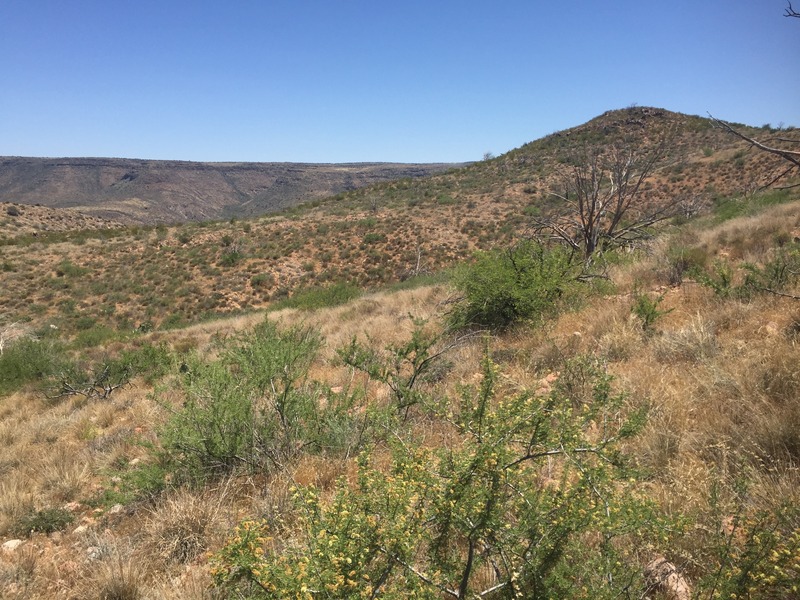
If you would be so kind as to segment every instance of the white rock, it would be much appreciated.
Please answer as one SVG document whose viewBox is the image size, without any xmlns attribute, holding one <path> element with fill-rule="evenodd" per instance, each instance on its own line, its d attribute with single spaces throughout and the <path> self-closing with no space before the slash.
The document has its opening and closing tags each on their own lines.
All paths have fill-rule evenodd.
<svg viewBox="0 0 800 600">
<path fill-rule="evenodd" d="M 0 547 L 4 552 L 12 552 L 24 543 L 24 541 L 19 539 L 13 539 L 5 542 Z"/>
</svg>

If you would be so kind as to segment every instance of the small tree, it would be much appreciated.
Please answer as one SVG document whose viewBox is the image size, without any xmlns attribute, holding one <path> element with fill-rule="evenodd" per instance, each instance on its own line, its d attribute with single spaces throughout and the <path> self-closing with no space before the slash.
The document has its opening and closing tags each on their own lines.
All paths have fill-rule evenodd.
<svg viewBox="0 0 800 600">
<path fill-rule="evenodd" d="M 562 248 L 558 247 L 550 249 L 535 241 L 525 240 L 509 248 L 479 253 L 474 263 L 462 266 L 454 275 L 454 284 L 462 296 L 450 315 L 450 325 L 456 328 L 477 326 L 495 329 L 503 329 L 522 321 L 537 322 L 558 308 L 561 302 L 569 300 L 576 292 L 577 283 L 582 273 L 581 266 Z"/>
<path fill-rule="evenodd" d="M 678 207 L 678 200 L 658 200 L 643 194 L 644 185 L 665 155 L 669 138 L 665 135 L 654 149 L 645 151 L 628 145 L 596 150 L 581 158 L 572 160 L 573 165 L 564 173 L 562 189 L 553 195 L 561 201 L 561 207 L 548 215 L 535 220 L 534 231 L 538 237 L 547 236 L 555 238 L 583 256 L 587 263 L 595 253 L 613 248 L 632 244 L 649 236 L 649 227 L 674 215 Z"/>
</svg>

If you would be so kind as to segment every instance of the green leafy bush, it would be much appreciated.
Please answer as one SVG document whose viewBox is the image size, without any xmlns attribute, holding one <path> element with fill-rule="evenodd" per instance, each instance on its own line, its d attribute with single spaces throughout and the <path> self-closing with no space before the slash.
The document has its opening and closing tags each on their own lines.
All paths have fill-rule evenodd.
<svg viewBox="0 0 800 600">
<path fill-rule="evenodd" d="M 296 327 L 282 332 L 271 321 L 265 321 L 252 332 L 235 337 L 224 345 L 219 359 L 209 362 L 192 359 L 187 362 L 181 385 L 185 398 L 182 408 L 173 414 L 160 433 L 161 459 L 180 481 L 202 482 L 239 468 L 257 472 L 281 465 L 299 450 L 335 451 L 346 445 L 355 428 L 350 410 L 352 398 L 344 394 L 334 394 L 306 380 L 307 371 L 320 345 L 320 338 L 312 331 Z"/>
<path fill-rule="evenodd" d="M 561 248 L 549 249 L 538 243 L 526 241 L 511 248 L 479 253 L 474 263 L 457 270 L 454 276 L 454 285 L 464 296 L 451 315 L 451 324 L 457 327 L 471 326 L 475 325 L 501 329 L 521 321 L 538 321 L 558 310 L 562 304 L 576 297 L 581 266 L 568 251 Z"/>
<path fill-rule="evenodd" d="M 664 298 L 663 294 L 654 299 L 645 293 L 638 292 L 634 292 L 634 302 L 631 311 L 639 318 L 643 331 L 648 335 L 653 333 L 655 322 L 663 316 L 669 313 L 672 309 L 664 311 L 658 308 Z"/>
<path fill-rule="evenodd" d="M 410 408 L 424 399 L 425 395 L 419 390 L 419 386 L 434 369 L 443 362 L 442 355 L 449 347 L 438 348 L 442 336 L 431 331 L 424 320 L 414 320 L 415 326 L 410 339 L 404 343 L 388 345 L 382 354 L 360 343 L 354 336 L 349 345 L 337 350 L 339 356 L 345 364 L 368 375 L 373 379 L 386 385 L 390 392 L 393 406 L 397 411 L 405 411 L 406 416 Z"/>
<path fill-rule="evenodd" d="M 714 291 L 715 295 L 722 298 L 727 298 L 736 294 L 736 289 L 734 285 L 734 271 L 728 263 L 718 260 L 715 261 L 710 270 L 695 270 L 694 275 L 698 282 Z"/>
<path fill-rule="evenodd" d="M 745 264 L 746 275 L 743 286 L 755 291 L 768 291 L 777 292 L 786 289 L 800 278 L 800 244 L 794 243 L 776 249 L 773 257 L 762 266 L 751 264 Z"/>
<path fill-rule="evenodd" d="M 252 276 L 250 282 L 252 287 L 257 289 L 260 288 L 269 288 L 275 285 L 275 277 L 270 273 L 260 273 Z"/>
<path fill-rule="evenodd" d="M 524 393 L 502 397 L 497 394 L 498 368 L 486 357 L 480 388 L 465 390 L 452 415 L 452 445 L 437 451 L 422 447 L 413 439 L 397 439 L 389 468 L 380 469 L 362 454 L 355 483 L 341 481 L 331 502 L 323 502 L 314 487 L 295 490 L 296 509 L 289 524 L 252 520 L 241 523 L 212 564 L 215 583 L 227 594 L 255 598 L 483 598 L 614 598 L 644 587 L 635 547 L 653 541 L 666 530 L 648 503 L 640 498 L 620 459 L 619 443 L 637 431 L 642 418 L 625 418 L 622 398 L 611 392 L 608 378 L 598 374 L 593 382 L 591 399 L 578 406 L 558 390 L 544 397 Z"/>
</svg>

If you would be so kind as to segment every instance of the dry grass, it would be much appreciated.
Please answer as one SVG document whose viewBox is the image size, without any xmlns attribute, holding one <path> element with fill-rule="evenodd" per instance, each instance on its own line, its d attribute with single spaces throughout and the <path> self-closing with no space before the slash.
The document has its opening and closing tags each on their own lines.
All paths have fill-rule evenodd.
<svg viewBox="0 0 800 600">
<path fill-rule="evenodd" d="M 180 489 L 170 493 L 160 499 L 146 520 L 145 529 L 159 557 L 168 563 L 186 564 L 193 561 L 210 548 L 218 545 L 231 525 L 224 517 L 224 508 L 228 500 L 228 487 L 224 486 L 199 494 Z"/>
</svg>

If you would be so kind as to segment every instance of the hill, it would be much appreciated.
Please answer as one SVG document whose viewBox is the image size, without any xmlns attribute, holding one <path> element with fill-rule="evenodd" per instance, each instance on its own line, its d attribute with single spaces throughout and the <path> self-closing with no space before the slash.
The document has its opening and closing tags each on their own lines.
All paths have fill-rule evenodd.
<svg viewBox="0 0 800 600">
<path fill-rule="evenodd" d="M 645 197 L 656 203 L 664 198 L 677 198 L 685 207 L 684 217 L 720 206 L 738 206 L 784 167 L 778 158 L 749 149 L 746 143 L 713 126 L 712 120 L 648 108 L 633 108 L 610 112 L 576 128 L 552 134 L 499 157 L 434 176 L 387 182 L 348 192 L 274 215 L 234 222 L 206 222 L 167 226 L 18 236 L 14 216 L 0 220 L 0 240 L 4 239 L 0 284 L 18 293 L 0 298 L 0 311 L 12 320 L 27 319 L 38 325 L 51 324 L 74 332 L 77 322 L 87 319 L 113 327 L 191 323 L 217 314 L 264 308 L 302 289 L 334 284 L 376 287 L 417 274 L 436 272 L 470 256 L 474 250 L 495 247 L 530 232 L 533 219 L 559 204 L 553 193 L 574 160 L 598 148 L 620 143 L 646 150 L 669 134 L 669 149 L 649 179 Z M 778 132 L 746 128 L 755 135 L 770 136 Z M 779 135 L 798 135 L 794 130 Z"/>
<path fill-rule="evenodd" d="M 256 216 L 276 211 L 352 189 L 390 180 L 419 177 L 447 170 L 460 165 L 371 163 L 349 164 L 251 163 L 211 163 L 100 158 L 44 158 L 0 157 L 0 201 L 57 208 L 70 208 L 88 215 L 129 224 L 154 224 Z"/>
</svg>

